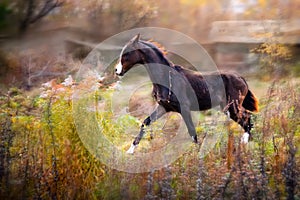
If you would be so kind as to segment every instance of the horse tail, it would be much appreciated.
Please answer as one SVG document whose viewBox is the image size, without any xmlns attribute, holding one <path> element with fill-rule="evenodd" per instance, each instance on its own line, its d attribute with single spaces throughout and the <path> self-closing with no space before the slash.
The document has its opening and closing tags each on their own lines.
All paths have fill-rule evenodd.
<svg viewBox="0 0 300 200">
<path fill-rule="evenodd" d="M 259 110 L 259 105 L 258 105 L 259 103 L 257 98 L 249 89 L 244 100 L 242 104 L 243 107 L 247 110 L 254 112 L 258 112 Z"/>
</svg>

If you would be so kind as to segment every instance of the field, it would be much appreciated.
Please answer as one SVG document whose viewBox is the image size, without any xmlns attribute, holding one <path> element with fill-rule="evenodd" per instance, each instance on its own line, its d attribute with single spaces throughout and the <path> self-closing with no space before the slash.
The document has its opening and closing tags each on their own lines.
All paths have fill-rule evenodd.
<svg viewBox="0 0 300 200">
<path fill-rule="evenodd" d="M 237 200 L 300 199 L 300 4 L 300 0 L 163 0 L 90 0 L 86 1 L 70 0 L 0 0 L 0 199 L 72 199 L 131 200 L 232 199 Z M 217 107 L 203 112 L 191 112 L 200 145 L 194 144 L 180 115 L 176 113 L 168 113 L 145 129 L 145 135 L 133 154 L 126 153 L 139 131 L 143 121 L 153 110 L 157 104 L 151 96 L 152 86 L 147 69 L 138 63 L 147 63 L 148 71 L 150 66 L 159 67 L 163 62 L 169 66 L 171 62 L 202 73 L 221 70 L 237 72 L 245 78 L 251 90 L 259 98 L 259 112 L 252 114 L 252 140 L 246 144 L 242 142 L 244 130 Z M 172 76 L 174 70 L 158 68 L 152 77 L 162 77 L 159 81 L 172 89 L 174 80 L 182 80 Z M 138 64 L 121 78 L 116 75 L 115 66 L 120 60 L 120 53 L 124 54 L 123 60 Z M 210 79 L 210 84 L 221 86 L 220 82 Z M 124 68 L 131 66 L 122 63 Z"/>
<path fill-rule="evenodd" d="M 106 158 L 112 156 L 102 153 L 92 154 L 86 149 L 85 142 L 82 135 L 77 135 L 81 128 L 76 127 L 76 120 L 80 119 L 91 130 L 97 131 L 91 120 L 95 120 L 100 125 L 102 134 L 117 147 L 122 151 L 126 151 L 139 128 L 140 121 L 146 116 L 147 112 L 136 113 L 139 101 L 148 102 L 153 106 L 153 101 L 149 98 L 151 87 L 146 85 L 142 90 L 147 92 L 137 91 L 131 98 L 131 115 L 119 115 L 116 120 L 115 110 L 109 109 L 109 105 L 97 105 L 106 109 L 89 109 L 96 118 L 91 119 L 86 115 L 74 116 L 74 109 L 81 104 L 72 100 L 74 88 L 60 84 L 44 89 L 43 93 L 37 92 L 33 95 L 16 88 L 11 88 L 8 92 L 1 95 L 1 120 L 0 181 L 1 187 L 0 196 L 6 199 L 84 199 L 202 199 L 295 199 L 300 198 L 299 174 L 300 168 L 299 148 L 300 138 L 300 95 L 299 78 L 285 78 L 272 82 L 265 82 L 253 79 L 249 80 L 250 88 L 257 93 L 260 100 L 260 112 L 254 115 L 254 121 L 253 139 L 249 144 L 245 145 L 240 142 L 242 131 L 235 123 L 229 120 L 221 113 L 216 113 L 217 118 L 211 118 L 212 112 L 197 113 L 202 120 L 197 127 L 197 131 L 204 147 L 189 144 L 186 152 L 173 162 L 166 166 L 141 173 L 129 173 L 116 170 L 103 163 L 100 155 Z M 160 120 L 154 124 L 138 148 L 138 152 L 150 152 L 159 149 L 176 134 L 174 126 L 181 118 L 177 115 L 173 114 Z M 108 98 L 116 91 L 112 88 L 100 87 L 89 97 L 81 98 L 80 102 L 88 108 L 89 98 L 102 100 Z M 207 151 L 203 150 L 210 137 L 216 139 Z M 149 163 L 158 161 L 154 157 Z M 101 143 L 101 138 L 94 140 Z"/>
</svg>

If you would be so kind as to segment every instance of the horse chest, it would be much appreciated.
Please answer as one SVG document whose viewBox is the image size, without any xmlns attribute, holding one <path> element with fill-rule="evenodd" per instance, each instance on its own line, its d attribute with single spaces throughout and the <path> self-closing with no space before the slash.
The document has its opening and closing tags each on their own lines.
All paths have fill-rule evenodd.
<svg viewBox="0 0 300 200">
<path fill-rule="evenodd" d="M 156 102 L 160 105 L 164 107 L 167 112 L 172 111 L 179 112 L 180 110 L 180 105 L 177 99 L 174 94 L 169 92 L 169 89 L 163 86 L 159 85 L 154 85 L 152 93 L 152 95 Z"/>
</svg>

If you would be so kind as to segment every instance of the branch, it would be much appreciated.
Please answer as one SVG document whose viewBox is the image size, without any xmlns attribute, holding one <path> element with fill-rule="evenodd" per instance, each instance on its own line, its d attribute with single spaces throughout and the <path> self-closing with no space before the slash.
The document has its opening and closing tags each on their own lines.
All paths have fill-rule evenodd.
<svg viewBox="0 0 300 200">
<path fill-rule="evenodd" d="M 25 7 L 26 11 L 26 13 L 24 19 L 21 19 L 20 26 L 20 28 L 19 26 L 21 32 L 23 32 L 27 29 L 28 25 L 29 24 L 32 17 L 35 9 L 35 5 L 34 0 L 30 0 L 27 3 L 27 7 Z"/>
<path fill-rule="evenodd" d="M 37 15 L 33 17 L 30 21 L 31 24 L 34 23 L 47 15 L 54 9 L 63 5 L 64 2 L 57 0 L 54 3 L 53 0 L 47 0 L 44 5 L 43 8 L 39 11 Z"/>
<path fill-rule="evenodd" d="M 46 0 L 42 5 L 40 10 L 38 12 L 39 4 L 34 0 L 27 0 L 25 4 L 26 9 L 24 19 L 21 19 L 20 26 L 19 28 L 21 33 L 24 33 L 27 29 L 29 25 L 34 23 L 41 19 L 47 15 L 54 9 L 63 5 L 64 2 L 61 0 Z M 36 15 L 34 14 L 37 13 Z"/>
</svg>

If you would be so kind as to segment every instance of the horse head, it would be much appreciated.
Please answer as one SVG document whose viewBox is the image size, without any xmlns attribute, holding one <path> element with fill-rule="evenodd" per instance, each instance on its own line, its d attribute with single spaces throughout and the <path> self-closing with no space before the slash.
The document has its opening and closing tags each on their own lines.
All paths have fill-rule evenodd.
<svg viewBox="0 0 300 200">
<path fill-rule="evenodd" d="M 118 76 L 122 76 L 134 66 L 134 65 L 139 64 L 144 64 L 143 59 L 142 52 L 142 48 L 140 42 L 140 34 L 138 34 L 130 40 L 123 48 L 121 52 L 118 64 L 116 66 L 115 71 Z"/>
</svg>

